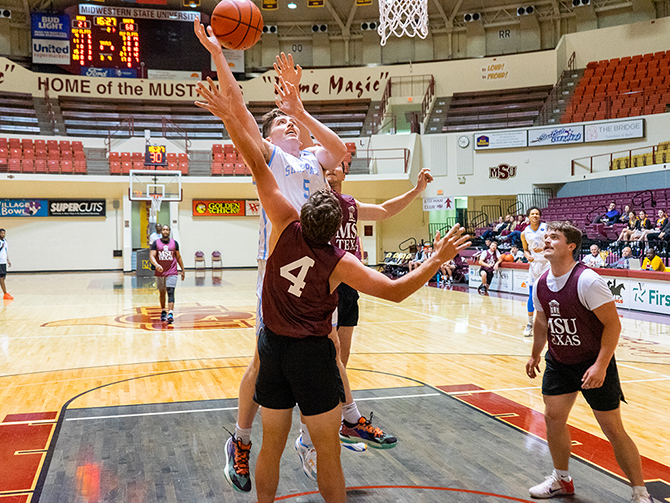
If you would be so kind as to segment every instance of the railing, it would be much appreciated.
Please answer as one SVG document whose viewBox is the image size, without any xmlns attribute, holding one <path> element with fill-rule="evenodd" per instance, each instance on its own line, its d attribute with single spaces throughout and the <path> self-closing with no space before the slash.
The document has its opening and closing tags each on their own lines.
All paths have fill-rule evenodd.
<svg viewBox="0 0 670 503">
<path fill-rule="evenodd" d="M 429 223 L 429 241 L 433 242 L 435 235 L 439 231 L 442 238 L 457 222 L 457 217 L 447 217 L 446 222 L 438 223 Z"/>
<path fill-rule="evenodd" d="M 549 188 L 534 188 L 531 194 L 517 194 L 517 200 L 522 206 L 525 211 L 534 206 L 540 208 L 540 209 L 548 207 L 548 200 L 554 196 L 553 190 Z"/>
<path fill-rule="evenodd" d="M 449 116 L 444 126 L 448 131 L 470 131 L 480 129 L 499 129 L 511 127 L 520 127 L 520 121 L 533 121 L 534 117 L 532 109 L 527 111 L 507 112 L 487 112 L 483 114 L 476 114 Z"/>
<path fill-rule="evenodd" d="M 415 238 L 411 237 L 399 243 L 398 247 L 400 251 L 408 251 L 411 253 L 416 253 L 417 249 L 417 242 Z M 413 247 L 414 251 L 411 251 Z"/>
<path fill-rule="evenodd" d="M 378 114 L 381 118 L 385 115 L 388 104 L 392 94 L 392 86 L 391 79 L 388 79 L 385 88 L 380 102 L 380 106 Z"/>
<path fill-rule="evenodd" d="M 422 109 L 421 122 L 424 123 L 429 113 L 433 100 L 435 92 L 435 81 L 434 77 L 430 74 L 430 79 L 423 98 L 422 103 Z"/>
<path fill-rule="evenodd" d="M 403 167 L 402 173 L 407 173 L 409 168 L 410 150 L 406 148 L 372 149 L 368 148 L 364 156 L 357 155 L 352 158 L 352 163 L 350 169 L 350 174 L 384 174 L 399 173 L 399 170 L 395 169 L 400 159 Z M 361 172 L 363 167 L 367 169 L 366 173 Z"/>
<path fill-rule="evenodd" d="M 53 108 L 49 94 L 48 90 L 48 86 L 45 86 L 44 96 L 46 109 L 47 111 L 47 116 L 52 130 L 56 135 L 57 131 L 57 124 L 56 115 Z"/>
<path fill-rule="evenodd" d="M 497 225 L 498 220 L 502 215 L 502 210 L 499 203 L 498 205 L 482 205 L 481 210 L 489 216 L 491 220 L 486 223 L 496 223 Z"/>
<path fill-rule="evenodd" d="M 382 134 L 395 134 L 397 130 L 397 116 L 394 114 L 374 114 L 373 119 L 370 123 L 371 130 L 373 135 Z"/>
<path fill-rule="evenodd" d="M 182 128 L 174 122 L 166 117 L 162 117 L 162 131 L 163 137 L 170 140 L 174 142 L 175 141 L 174 137 L 177 137 L 177 139 L 183 141 L 183 145 L 179 144 L 177 145 L 184 150 L 188 156 L 189 148 L 192 142 L 188 139 L 188 135 L 187 131 Z"/>
<path fill-rule="evenodd" d="M 578 158 L 572 160 L 571 165 L 571 176 L 580 175 L 585 171 L 592 173 L 603 172 L 620 169 L 645 166 L 670 162 L 670 146 L 667 142 L 662 144 L 649 146 L 603 154 Z"/>
<path fill-rule="evenodd" d="M 643 190 L 633 195 L 631 199 L 631 204 L 636 208 L 645 208 L 648 201 L 651 207 L 653 208 L 657 206 L 657 202 L 655 201 L 653 192 L 650 190 Z"/>
<path fill-rule="evenodd" d="M 541 110 L 537 120 L 537 125 L 544 125 L 548 124 L 549 117 L 551 113 L 558 105 L 559 94 L 560 94 L 566 74 L 567 73 L 574 70 L 576 53 L 573 52 L 567 62 L 567 69 L 564 69 L 561 74 Z"/>
<path fill-rule="evenodd" d="M 386 114 L 390 99 L 393 95 L 400 96 L 415 96 L 423 93 L 422 108 L 422 115 L 419 121 L 423 122 L 429 110 L 435 90 L 435 81 L 433 75 L 416 75 L 418 76 L 392 77 L 388 79 L 381 99 L 379 111 L 375 116 L 384 117 Z"/>
<path fill-rule="evenodd" d="M 109 152 L 111 150 L 118 144 L 125 140 L 125 134 L 123 139 L 117 138 L 123 133 L 127 133 L 127 136 L 130 138 L 134 136 L 134 116 L 129 116 L 118 124 L 117 126 L 108 130 L 108 135 L 105 140 L 105 144 Z"/>
</svg>

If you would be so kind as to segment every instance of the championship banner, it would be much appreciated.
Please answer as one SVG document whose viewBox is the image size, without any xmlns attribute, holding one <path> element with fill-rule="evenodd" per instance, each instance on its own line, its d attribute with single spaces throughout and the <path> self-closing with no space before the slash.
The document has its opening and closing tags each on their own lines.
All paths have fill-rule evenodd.
<svg viewBox="0 0 670 503">
<path fill-rule="evenodd" d="M 81 200 L 60 199 L 58 200 L 49 200 L 49 216 L 68 217 L 106 217 L 106 204 L 105 200 Z"/>
<path fill-rule="evenodd" d="M 0 217 L 48 217 L 48 201 L 44 199 L 0 199 Z"/>
<path fill-rule="evenodd" d="M 423 197 L 423 211 L 429 211 L 455 209 L 455 202 L 453 197 Z"/>
<path fill-rule="evenodd" d="M 202 200 L 194 199 L 192 202 L 192 206 L 193 210 L 192 215 L 197 217 L 200 216 L 224 216 L 228 217 L 235 216 L 245 216 L 246 205 L 244 200 Z"/>
</svg>

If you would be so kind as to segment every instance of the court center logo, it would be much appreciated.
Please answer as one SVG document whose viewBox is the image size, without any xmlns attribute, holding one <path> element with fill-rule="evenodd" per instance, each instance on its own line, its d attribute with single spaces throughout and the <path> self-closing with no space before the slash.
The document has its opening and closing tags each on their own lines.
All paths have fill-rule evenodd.
<svg viewBox="0 0 670 503">
<path fill-rule="evenodd" d="M 515 177 L 517 173 L 517 166 L 511 166 L 505 163 L 501 163 L 496 167 L 489 167 L 489 178 L 491 179 L 506 180 Z"/>
<path fill-rule="evenodd" d="M 255 309 L 251 312 L 232 311 L 223 306 L 205 306 L 197 305 L 180 307 L 175 314 L 174 329 L 183 330 L 239 329 L 244 328 L 251 328 L 255 326 Z M 98 325 L 116 327 L 126 329 L 138 329 L 150 331 L 157 330 L 162 330 L 166 328 L 165 324 L 161 321 L 161 309 L 157 307 L 140 307 L 133 309 L 130 313 L 117 316 L 106 316 L 86 318 L 78 318 L 53 321 L 40 325 L 44 327 L 82 326 Z"/>
</svg>

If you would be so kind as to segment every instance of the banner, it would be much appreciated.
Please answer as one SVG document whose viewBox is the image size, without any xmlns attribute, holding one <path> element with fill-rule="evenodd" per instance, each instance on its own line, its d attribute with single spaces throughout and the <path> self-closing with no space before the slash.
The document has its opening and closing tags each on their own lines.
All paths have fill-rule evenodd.
<svg viewBox="0 0 670 503">
<path fill-rule="evenodd" d="M 117 7 L 79 4 L 79 14 L 84 15 L 90 15 L 142 19 L 152 19 L 170 21 L 179 21 L 192 23 L 195 19 L 201 19 L 200 12 L 192 11 L 183 11 L 165 10 L 149 9 L 130 7 Z"/>
<path fill-rule="evenodd" d="M 200 200 L 194 199 L 192 207 L 193 211 L 192 216 L 224 216 L 228 217 L 233 216 L 245 216 L 246 205 L 244 200 Z"/>
<path fill-rule="evenodd" d="M 70 21 L 68 15 L 60 15 L 38 14 L 33 13 L 31 16 L 32 26 L 32 38 L 49 39 L 53 40 L 58 39 L 66 40 L 69 39 L 69 27 Z"/>
<path fill-rule="evenodd" d="M 585 142 L 593 142 L 645 137 L 645 119 L 633 119 L 631 120 L 612 122 L 605 122 L 601 123 L 584 125 L 584 130 Z"/>
<path fill-rule="evenodd" d="M 80 70 L 81 75 L 89 77 L 100 77 L 129 78 L 137 78 L 137 70 L 130 68 L 122 69 L 124 68 L 103 68 L 85 67 L 81 67 Z"/>
<path fill-rule="evenodd" d="M 443 196 L 439 197 L 423 197 L 423 211 L 427 211 L 444 210 L 450 209 L 455 210 L 455 202 L 453 197 L 446 197 Z"/>
<path fill-rule="evenodd" d="M 34 39 L 32 39 L 32 59 L 33 63 L 47 64 L 66 65 L 70 65 L 70 44 L 69 40 Z"/>
<path fill-rule="evenodd" d="M 569 125 L 564 127 L 563 126 L 550 128 L 529 129 L 528 134 L 528 145 L 532 147 L 537 146 L 563 144 L 584 143 L 584 125 Z"/>
<path fill-rule="evenodd" d="M 262 208 L 259 200 L 246 200 L 246 216 L 260 216 Z"/>
<path fill-rule="evenodd" d="M 245 71 L 244 50 L 234 50 L 222 48 L 222 52 L 232 73 L 244 73 Z M 211 68 L 214 72 L 216 68 L 214 63 L 212 59 Z"/>
<path fill-rule="evenodd" d="M 70 217 L 106 217 L 106 204 L 105 200 L 97 200 L 79 199 L 75 200 L 67 199 L 49 200 L 49 216 Z"/>
<path fill-rule="evenodd" d="M 148 69 L 147 74 L 148 79 L 169 80 L 190 80 L 188 79 L 202 80 L 202 73 L 199 71 L 190 71 L 168 70 L 164 70 Z"/>
<path fill-rule="evenodd" d="M 48 201 L 43 199 L 0 199 L 0 217 L 44 217 L 48 216 Z"/>
<path fill-rule="evenodd" d="M 475 150 L 490 149 L 515 148 L 522 148 L 528 146 L 528 134 L 527 130 L 518 130 L 516 131 L 505 131 L 485 132 L 475 135 L 475 142 L 474 146 Z"/>
</svg>

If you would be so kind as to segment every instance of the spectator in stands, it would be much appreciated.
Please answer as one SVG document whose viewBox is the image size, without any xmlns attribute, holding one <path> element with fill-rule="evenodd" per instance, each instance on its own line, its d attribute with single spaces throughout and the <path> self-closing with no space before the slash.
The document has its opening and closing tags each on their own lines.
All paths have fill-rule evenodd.
<svg viewBox="0 0 670 503">
<path fill-rule="evenodd" d="M 487 293 L 490 284 L 494 274 L 497 270 L 502 260 L 502 257 L 500 253 L 497 249 L 497 242 L 492 241 L 489 248 L 486 252 L 479 255 L 480 275 L 482 279 L 482 283 L 478 289 L 478 293 Z"/>
<path fill-rule="evenodd" d="M 669 221 L 668 216 L 665 210 L 659 208 L 658 213 L 658 217 L 655 228 L 650 230 L 645 230 L 639 240 L 642 241 L 657 240 L 665 227 L 667 232 L 667 229 Z M 663 233 L 664 238 L 667 233 Z"/>
<path fill-rule="evenodd" d="M 514 262 L 522 263 L 526 263 L 528 262 L 523 252 L 520 247 L 514 246 L 512 246 L 510 250 L 510 255 L 514 258 Z"/>
<path fill-rule="evenodd" d="M 665 272 L 665 266 L 662 261 L 662 260 L 656 253 L 655 247 L 651 247 L 646 251 L 646 256 L 642 264 L 641 269 L 646 270 L 652 270 L 660 272 Z"/>
<path fill-rule="evenodd" d="M 482 238 L 486 240 L 487 239 L 492 239 L 500 234 L 507 227 L 508 221 L 507 223 L 502 216 L 498 218 L 498 223 L 494 225 L 492 229 L 489 229 L 482 234 Z"/>
<path fill-rule="evenodd" d="M 621 232 L 617 241 L 629 241 L 632 235 L 635 231 L 638 224 L 638 220 L 634 212 L 630 211 L 628 215 L 627 225 Z"/>
<path fill-rule="evenodd" d="M 622 269 L 630 269 L 629 261 L 632 257 L 632 250 L 629 246 L 623 247 L 621 258 L 616 262 L 610 266 L 611 268 Z"/>
<path fill-rule="evenodd" d="M 616 208 L 616 202 L 611 202 L 606 213 L 599 216 L 593 221 L 594 224 L 599 223 L 603 223 L 606 225 L 610 226 L 619 221 L 621 213 Z"/>
<path fill-rule="evenodd" d="M 631 241 L 639 241 L 643 235 L 645 230 L 650 230 L 654 227 L 651 221 L 644 210 L 640 210 L 638 220 L 634 231 L 631 235 Z"/>
<path fill-rule="evenodd" d="M 629 215 L 632 211 L 631 207 L 629 205 L 625 205 L 624 208 L 623 212 L 621 214 L 617 223 L 627 224 L 629 220 Z"/>
<path fill-rule="evenodd" d="M 451 284 L 453 281 L 453 275 L 456 268 L 456 263 L 454 259 L 449 261 L 442 264 L 440 268 L 440 272 L 441 280 L 442 284 Z M 438 285 L 439 287 L 439 280 Z"/>
<path fill-rule="evenodd" d="M 600 249 L 599 249 L 598 245 L 594 244 L 590 246 L 590 255 L 585 256 L 582 261 L 586 265 L 592 268 L 596 267 L 601 268 L 605 267 L 605 262 L 600 253 Z"/>
<path fill-rule="evenodd" d="M 510 244 L 519 248 L 522 246 L 521 239 L 521 233 L 526 226 L 524 222 L 525 215 L 519 215 L 516 220 L 514 217 L 510 216 L 510 220 L 509 232 L 503 239 Z M 507 231 L 503 231 L 502 235 Z"/>
<path fill-rule="evenodd" d="M 429 245 L 425 244 L 423 248 L 417 252 L 413 260 L 409 262 L 409 270 L 410 272 L 419 266 L 428 258 L 427 254 Z"/>
</svg>

